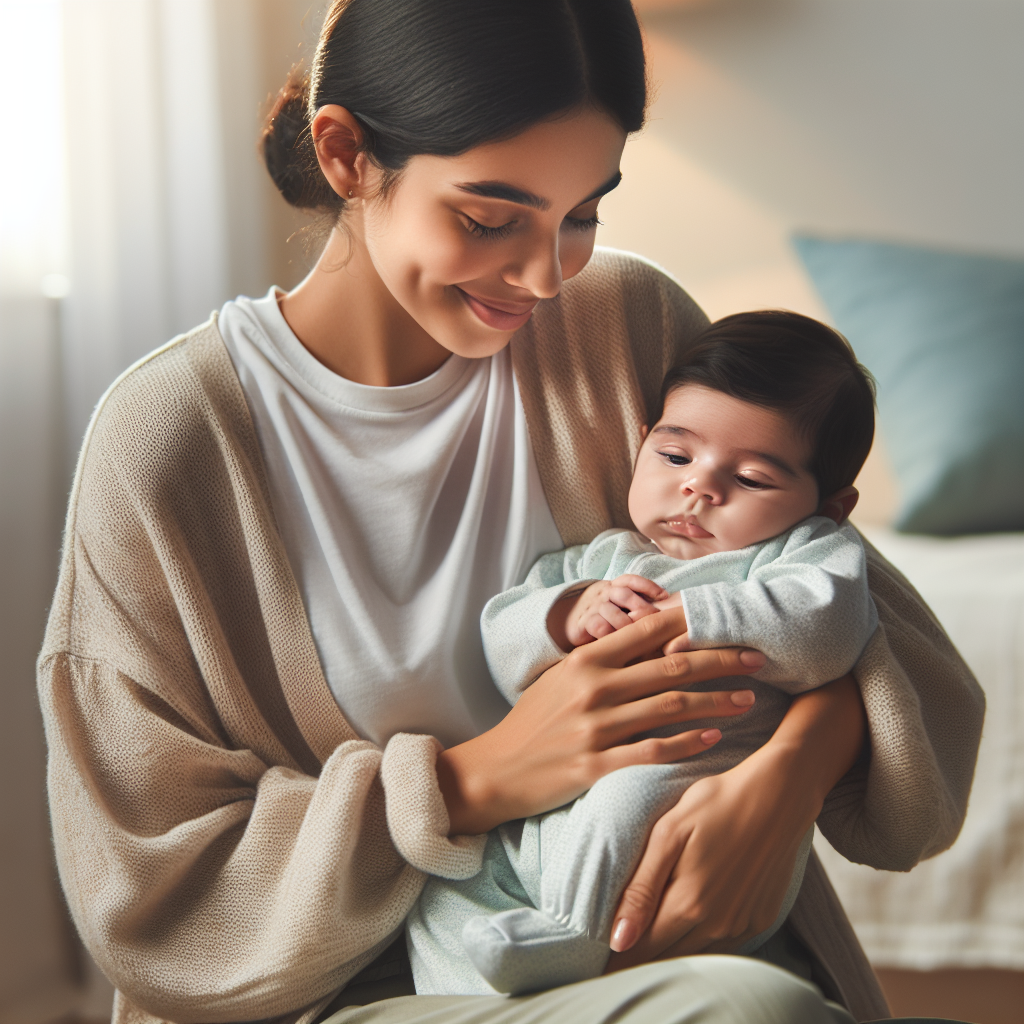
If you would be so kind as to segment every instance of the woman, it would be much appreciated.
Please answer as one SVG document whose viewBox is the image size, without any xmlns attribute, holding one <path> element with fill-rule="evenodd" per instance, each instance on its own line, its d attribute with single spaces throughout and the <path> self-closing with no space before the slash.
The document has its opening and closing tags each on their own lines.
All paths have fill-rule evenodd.
<svg viewBox="0 0 1024 1024">
<path fill-rule="evenodd" d="M 675 283 L 639 259 L 607 253 L 591 259 L 599 198 L 616 184 L 624 138 L 642 125 L 646 97 L 642 45 L 629 0 L 337 0 L 328 13 L 309 84 L 286 86 L 266 131 L 266 162 L 288 201 L 325 215 L 331 232 L 316 268 L 292 294 L 228 303 L 219 317 L 141 362 L 110 389 L 89 430 L 72 496 L 61 576 L 39 667 L 50 754 L 49 780 L 60 874 L 84 942 L 119 990 L 116 1020 L 364 1020 L 599 1018 L 612 1006 L 623 1020 L 849 1021 L 796 975 L 803 972 L 860 1018 L 884 1015 L 884 1002 L 824 876 L 812 861 L 788 930 L 766 955 L 796 974 L 737 956 L 665 960 L 691 952 L 729 952 L 775 919 L 802 835 L 814 819 L 847 856 L 902 870 L 953 841 L 964 813 L 983 706 L 977 686 L 913 590 L 874 553 L 871 584 L 883 624 L 855 674 L 797 700 L 772 742 L 733 771 L 694 786 L 657 826 L 618 915 L 612 969 L 646 965 L 521 1001 L 403 996 L 408 990 L 396 936 L 428 873 L 465 878 L 477 869 L 487 829 L 565 803 L 616 766 L 689 757 L 716 740 L 714 731 L 630 744 L 630 737 L 658 725 L 743 712 L 745 691 L 689 694 L 672 687 L 756 670 L 760 655 L 730 650 L 658 656 L 681 624 L 664 612 L 588 646 L 540 679 L 510 713 L 488 682 L 476 622 L 484 601 L 523 576 L 536 555 L 628 522 L 624 498 L 641 426 L 674 354 L 707 320 Z"/>
</svg>

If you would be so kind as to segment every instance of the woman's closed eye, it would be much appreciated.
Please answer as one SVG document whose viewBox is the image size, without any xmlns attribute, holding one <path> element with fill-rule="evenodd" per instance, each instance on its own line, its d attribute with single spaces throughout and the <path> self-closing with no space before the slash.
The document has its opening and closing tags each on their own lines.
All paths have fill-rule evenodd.
<svg viewBox="0 0 1024 1024">
<path fill-rule="evenodd" d="M 587 232 L 595 229 L 603 223 L 595 214 L 587 218 L 582 218 L 567 216 L 563 219 L 563 227 L 574 231 Z"/>
<path fill-rule="evenodd" d="M 467 214 L 462 214 L 466 222 L 467 230 L 476 237 L 492 240 L 504 239 L 511 232 L 517 223 L 516 218 L 504 224 L 492 227 L 480 223 Z"/>
</svg>

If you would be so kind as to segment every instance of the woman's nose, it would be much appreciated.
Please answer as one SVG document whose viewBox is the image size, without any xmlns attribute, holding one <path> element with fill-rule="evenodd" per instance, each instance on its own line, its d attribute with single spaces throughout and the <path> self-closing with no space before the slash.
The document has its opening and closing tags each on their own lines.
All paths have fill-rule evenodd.
<svg viewBox="0 0 1024 1024">
<path fill-rule="evenodd" d="M 512 286 L 525 289 L 538 298 L 542 299 L 555 297 L 559 294 L 562 284 L 562 270 L 559 255 L 557 235 L 554 239 L 543 239 L 531 240 L 528 247 L 519 254 L 519 259 L 505 268 L 502 274 L 503 279 Z"/>
</svg>

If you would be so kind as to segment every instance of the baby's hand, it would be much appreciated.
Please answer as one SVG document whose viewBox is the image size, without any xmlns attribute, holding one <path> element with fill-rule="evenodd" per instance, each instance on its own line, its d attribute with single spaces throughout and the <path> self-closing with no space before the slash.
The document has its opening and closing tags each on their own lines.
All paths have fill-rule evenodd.
<svg viewBox="0 0 1024 1024">
<path fill-rule="evenodd" d="M 643 577 L 627 574 L 610 581 L 600 581 L 590 585 L 579 595 L 566 619 L 565 632 L 570 645 L 574 647 L 583 645 L 606 635 L 658 610 L 654 603 L 670 600 L 671 596 L 662 587 Z"/>
</svg>

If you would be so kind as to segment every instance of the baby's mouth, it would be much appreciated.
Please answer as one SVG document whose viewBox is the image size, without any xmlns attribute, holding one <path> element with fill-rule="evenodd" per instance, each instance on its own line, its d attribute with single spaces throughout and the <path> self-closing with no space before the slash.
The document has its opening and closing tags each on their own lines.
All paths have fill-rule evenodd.
<svg viewBox="0 0 1024 1024">
<path fill-rule="evenodd" d="M 712 538 L 714 535 L 701 527 L 693 517 L 663 521 L 663 524 L 668 531 L 676 535 L 696 539 Z"/>
</svg>

